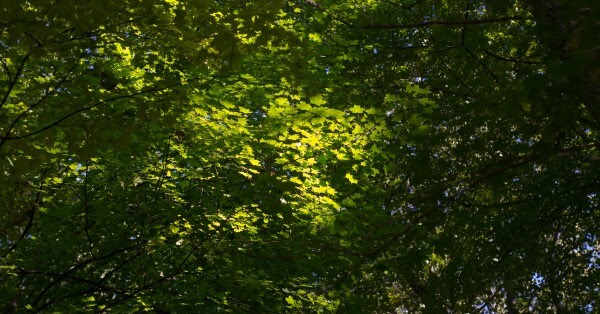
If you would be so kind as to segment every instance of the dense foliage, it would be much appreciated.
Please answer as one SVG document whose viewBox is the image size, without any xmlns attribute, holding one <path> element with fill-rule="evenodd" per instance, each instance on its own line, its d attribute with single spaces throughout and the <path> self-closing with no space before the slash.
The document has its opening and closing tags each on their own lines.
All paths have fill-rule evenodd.
<svg viewBox="0 0 600 314">
<path fill-rule="evenodd" d="M 181 0 L 31 0 L 0 2 L 0 311 L 5 312 L 151 311 L 156 312 L 485 312 L 597 312 L 600 295 L 600 102 L 600 20 L 597 16 L 600 2 L 579 0 L 344 0 L 185 1 Z"/>
</svg>

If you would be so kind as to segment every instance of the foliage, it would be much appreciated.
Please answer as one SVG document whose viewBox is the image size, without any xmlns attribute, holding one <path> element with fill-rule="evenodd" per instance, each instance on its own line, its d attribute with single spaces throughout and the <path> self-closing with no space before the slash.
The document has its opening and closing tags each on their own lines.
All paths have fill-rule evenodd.
<svg viewBox="0 0 600 314">
<path fill-rule="evenodd" d="M 298 312 L 596 312 L 600 289 L 599 194 L 600 68 L 597 5 L 584 0 L 519 0 L 249 1 L 117 0 L 64 1 L 28 0 L 0 4 L 0 304 L 2 311 Z"/>
</svg>

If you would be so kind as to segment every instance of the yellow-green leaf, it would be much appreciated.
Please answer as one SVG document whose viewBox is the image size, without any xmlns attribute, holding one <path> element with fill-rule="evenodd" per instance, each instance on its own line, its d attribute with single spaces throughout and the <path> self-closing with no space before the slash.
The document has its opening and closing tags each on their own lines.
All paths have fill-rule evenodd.
<svg viewBox="0 0 600 314">
<path fill-rule="evenodd" d="M 319 106 L 323 105 L 327 103 L 326 99 L 325 101 L 322 95 L 316 95 L 311 97 L 310 98 L 310 103 L 315 104 L 313 105 Z"/>
<path fill-rule="evenodd" d="M 357 184 L 358 182 L 359 181 L 355 179 L 352 174 L 348 173 L 345 176 L 345 178 L 347 178 L 351 184 Z"/>
</svg>

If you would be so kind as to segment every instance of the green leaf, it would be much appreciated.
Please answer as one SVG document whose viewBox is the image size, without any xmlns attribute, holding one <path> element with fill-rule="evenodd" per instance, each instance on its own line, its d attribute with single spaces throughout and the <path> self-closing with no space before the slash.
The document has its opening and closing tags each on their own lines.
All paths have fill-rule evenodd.
<svg viewBox="0 0 600 314">
<path fill-rule="evenodd" d="M 321 43 L 322 41 L 321 35 L 317 33 L 310 33 L 309 35 L 309 39 L 312 41 L 314 41 L 318 43 Z"/>
<path fill-rule="evenodd" d="M 352 184 L 357 184 L 358 182 L 359 181 L 355 179 L 352 174 L 348 173 L 346 173 L 345 178 L 349 180 L 348 181 Z"/>
<path fill-rule="evenodd" d="M 296 302 L 292 296 L 289 296 L 285 298 L 286 302 L 290 305 L 293 306 L 297 303 Z"/>
<path fill-rule="evenodd" d="M 315 104 L 313 105 L 319 106 L 323 105 L 327 103 L 326 99 L 325 101 L 322 95 L 316 95 L 311 97 L 310 98 L 310 103 Z"/>
<path fill-rule="evenodd" d="M 349 109 L 350 111 L 351 112 L 357 114 L 362 113 L 366 110 L 365 109 L 357 105 L 355 105 Z"/>
</svg>

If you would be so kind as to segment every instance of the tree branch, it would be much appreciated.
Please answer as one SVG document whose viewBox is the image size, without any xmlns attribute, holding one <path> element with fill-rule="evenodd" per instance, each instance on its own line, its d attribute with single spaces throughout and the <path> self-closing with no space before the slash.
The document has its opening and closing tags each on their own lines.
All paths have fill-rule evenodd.
<svg viewBox="0 0 600 314">
<path fill-rule="evenodd" d="M 518 60 L 513 58 L 501 56 L 493 53 L 486 49 L 485 48 L 484 53 L 487 55 L 495 59 L 502 61 L 517 63 L 530 64 L 540 64 L 542 63 L 538 61 Z"/>
<path fill-rule="evenodd" d="M 439 20 L 435 21 L 426 21 L 419 23 L 395 24 L 377 24 L 358 26 L 353 26 L 361 29 L 405 29 L 426 28 L 434 26 L 462 27 L 466 25 L 474 25 L 491 24 L 524 20 L 527 18 L 523 17 L 516 16 L 514 17 L 503 17 L 490 19 L 453 21 L 443 21 Z"/>
<path fill-rule="evenodd" d="M 85 222 L 84 228 L 88 244 L 88 248 L 90 253 L 93 258 L 95 256 L 94 255 L 92 247 L 92 241 L 89 232 L 89 227 L 91 226 L 89 222 L 89 206 L 87 194 L 87 190 L 89 173 L 89 161 L 85 161 L 85 168 L 84 187 L 83 191 L 84 205 L 84 213 L 85 219 L 84 224 Z"/>
<path fill-rule="evenodd" d="M 17 83 L 26 63 L 30 56 L 30 51 L 28 51 L 19 65 L 15 74 L 10 82 L 8 90 L 6 92 L 3 97 L 0 101 L 0 110 L 1 110 L 7 101 L 12 91 Z M 8 71 L 8 69 L 5 64 L 5 70 Z M 4 60 L 2 63 L 4 64 Z M 10 71 L 9 73 L 6 74 L 10 74 Z"/>
<path fill-rule="evenodd" d="M 48 172 L 45 169 L 42 173 L 40 180 L 41 180 L 35 199 L 31 207 L 28 222 L 26 226 L 18 240 L 8 249 L 4 256 L 5 258 L 9 254 L 15 250 L 20 243 L 27 235 L 30 229 L 32 228 L 37 210 L 41 204 L 41 197 L 42 189 L 44 185 L 45 175 Z"/>
</svg>

